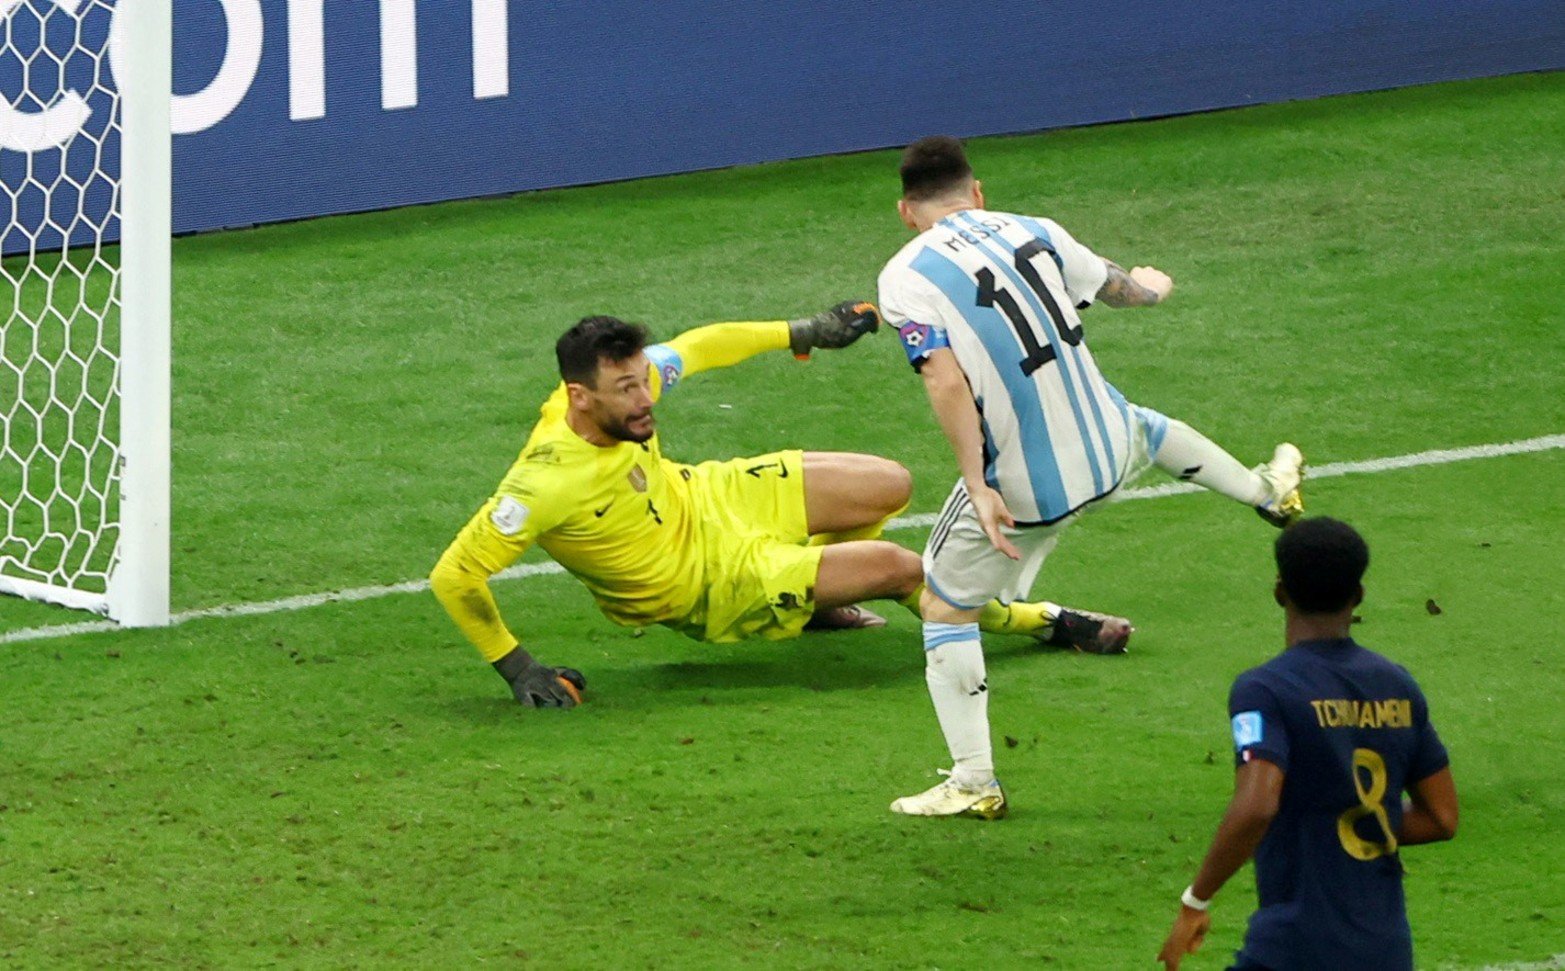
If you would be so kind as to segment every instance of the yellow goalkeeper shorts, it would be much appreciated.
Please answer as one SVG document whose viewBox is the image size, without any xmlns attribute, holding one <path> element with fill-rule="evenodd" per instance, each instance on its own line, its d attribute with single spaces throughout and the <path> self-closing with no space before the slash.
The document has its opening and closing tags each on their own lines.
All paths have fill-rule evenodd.
<svg viewBox="0 0 1565 971">
<path fill-rule="evenodd" d="M 703 525 L 706 587 L 694 610 L 676 627 L 690 636 L 716 644 L 752 638 L 774 640 L 797 636 L 814 611 L 814 589 L 823 549 L 809 546 L 801 451 L 792 450 L 720 462 L 709 462 L 690 468 L 690 496 Z"/>
</svg>

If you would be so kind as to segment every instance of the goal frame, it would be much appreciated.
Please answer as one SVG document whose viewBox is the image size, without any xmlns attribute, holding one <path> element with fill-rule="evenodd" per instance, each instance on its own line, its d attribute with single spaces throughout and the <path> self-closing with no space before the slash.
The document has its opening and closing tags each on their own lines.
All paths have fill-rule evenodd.
<svg viewBox="0 0 1565 971">
<path fill-rule="evenodd" d="M 100 613 L 126 627 L 157 627 L 169 623 L 171 448 L 171 212 L 172 0 L 121 0 L 115 7 L 109 54 L 115 78 L 120 113 L 120 338 L 114 392 L 119 398 L 118 485 L 119 532 L 103 594 L 0 575 L 0 592 Z"/>
<path fill-rule="evenodd" d="M 106 586 L 108 617 L 127 627 L 164 626 L 169 621 L 171 464 L 171 212 L 172 0 L 121 0 L 118 62 L 126 75 L 119 79 L 122 109 L 121 335 L 120 358 L 120 532 L 116 560 Z"/>
</svg>

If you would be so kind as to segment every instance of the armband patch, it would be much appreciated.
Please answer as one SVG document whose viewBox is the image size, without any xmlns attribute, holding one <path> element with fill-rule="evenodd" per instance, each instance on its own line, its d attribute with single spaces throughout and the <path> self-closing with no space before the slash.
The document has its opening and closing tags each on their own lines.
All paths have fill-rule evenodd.
<svg viewBox="0 0 1565 971">
<path fill-rule="evenodd" d="M 1264 734 L 1263 719 L 1260 711 L 1246 711 L 1234 715 L 1231 720 L 1234 742 L 1236 750 L 1240 750 L 1256 744 L 1262 741 Z"/>
<path fill-rule="evenodd" d="M 898 328 L 898 334 L 910 362 L 917 362 L 937 349 L 950 346 L 945 331 L 938 330 L 928 325 L 917 323 L 910 320 Z"/>
<path fill-rule="evenodd" d="M 490 514 L 491 522 L 502 535 L 514 536 L 521 531 L 530 513 L 530 509 L 510 496 L 502 496 Z"/>
<path fill-rule="evenodd" d="M 683 373 L 683 362 L 681 356 L 669 346 L 662 344 L 654 344 L 645 348 L 645 354 L 657 373 L 657 379 L 663 392 L 670 390 L 681 380 Z"/>
</svg>

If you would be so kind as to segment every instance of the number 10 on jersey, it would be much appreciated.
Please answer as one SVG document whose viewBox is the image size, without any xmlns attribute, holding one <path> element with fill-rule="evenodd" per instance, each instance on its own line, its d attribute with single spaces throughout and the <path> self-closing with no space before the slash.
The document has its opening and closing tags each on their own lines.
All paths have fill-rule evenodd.
<svg viewBox="0 0 1565 971">
<path fill-rule="evenodd" d="M 994 272 L 985 266 L 974 275 L 978 284 L 977 305 L 988 308 L 998 307 L 1011 324 L 1027 353 L 1019 363 L 1024 376 L 1030 376 L 1041 367 L 1055 360 L 1058 354 L 1053 340 L 1046 334 L 1047 345 L 1042 344 L 1014 294 L 1003 286 L 997 286 Z M 1070 327 L 1057 301 L 1032 262 L 1033 257 L 1049 249 L 1043 240 L 1034 238 L 1014 252 L 1014 266 L 1046 311 L 1054 331 L 1065 344 L 1076 347 L 1083 341 L 1083 327 Z"/>
</svg>

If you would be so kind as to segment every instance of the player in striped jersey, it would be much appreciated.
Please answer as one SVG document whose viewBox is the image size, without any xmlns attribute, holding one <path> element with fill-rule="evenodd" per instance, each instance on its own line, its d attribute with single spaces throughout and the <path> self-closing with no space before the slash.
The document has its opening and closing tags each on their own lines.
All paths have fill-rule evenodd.
<svg viewBox="0 0 1565 971">
<path fill-rule="evenodd" d="M 629 626 L 661 624 L 708 643 L 793 637 L 808 625 L 832 628 L 879 626 L 885 622 L 857 605 L 860 600 L 890 598 L 917 610 L 923 569 L 916 553 L 878 538 L 887 520 L 903 511 L 911 493 L 908 472 L 895 462 L 871 455 L 792 451 L 686 466 L 663 457 L 652 406 L 687 376 L 735 364 L 764 351 L 787 351 L 804 358 L 814 348 L 843 348 L 879 325 L 874 305 L 848 302 L 806 320 L 714 323 L 648 346 L 645 328 L 610 317 L 586 317 L 562 336 L 556 346 L 562 382 L 542 407 L 539 421 L 499 488 L 452 541 L 431 575 L 431 589 L 459 627 L 510 686 L 517 700 L 531 707 L 572 707 L 579 699 L 580 673 L 539 663 L 505 624 L 487 581 L 536 543 L 585 584 L 608 618 Z M 988 632 L 1028 634 L 1048 643 L 1101 653 L 1129 637 L 1129 622 L 1045 603 L 988 604 L 979 620 Z"/>
<path fill-rule="evenodd" d="M 994 775 L 988 720 L 986 676 L 976 620 L 979 607 L 994 596 L 1003 602 L 1025 597 L 1063 527 L 1083 509 L 1111 495 L 1149 464 L 1249 505 L 1274 525 L 1283 526 L 1301 514 L 1302 454 L 1291 444 L 1278 445 L 1271 461 L 1252 471 L 1191 427 L 1129 402 L 1101 375 L 1086 344 L 1078 312 L 1098 299 L 1117 307 L 1156 305 L 1173 290 L 1170 277 L 1148 266 L 1126 271 L 1088 249 L 1052 220 L 989 210 L 959 140 L 938 135 L 912 144 L 902 156 L 900 216 L 917 235 L 890 260 L 878 279 L 882 314 L 900 334 L 909 360 L 920 373 L 943 431 L 956 454 L 961 475 L 926 546 L 923 604 L 926 679 L 954 764 L 947 780 L 923 793 L 894 801 L 891 809 L 905 814 L 1002 816 L 1006 798 Z"/>
</svg>

